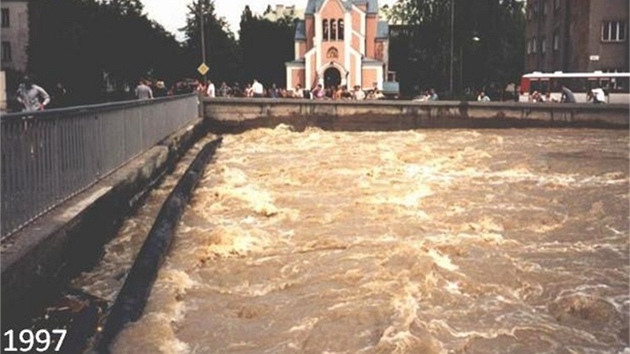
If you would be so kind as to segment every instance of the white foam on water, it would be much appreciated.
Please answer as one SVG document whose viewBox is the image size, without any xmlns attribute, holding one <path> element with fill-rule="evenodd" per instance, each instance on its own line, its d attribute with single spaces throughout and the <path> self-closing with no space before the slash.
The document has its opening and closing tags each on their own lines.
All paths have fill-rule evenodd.
<svg viewBox="0 0 630 354">
<path fill-rule="evenodd" d="M 427 255 L 432 258 L 436 265 L 446 270 L 451 271 L 456 271 L 460 268 L 458 266 L 452 263 L 451 259 L 447 256 L 442 254 L 438 251 L 434 249 L 430 249 L 427 251 Z"/>
<path fill-rule="evenodd" d="M 451 281 L 447 281 L 445 286 L 444 287 L 445 290 L 450 293 L 456 295 L 462 295 L 462 293 L 458 283 L 456 282 Z"/>
<path fill-rule="evenodd" d="M 401 295 L 395 296 L 392 300 L 391 304 L 394 312 L 391 318 L 391 324 L 384 331 L 379 341 L 379 345 L 387 344 L 394 347 L 392 353 L 407 353 L 420 339 L 411 333 L 411 327 L 414 322 L 418 320 L 418 312 L 419 308 L 418 297 L 420 296 L 419 288 L 420 284 L 408 280 L 404 280 L 403 290 Z"/>
<path fill-rule="evenodd" d="M 112 346 L 114 353 L 147 353 L 172 354 L 188 354 L 192 351 L 190 345 L 182 340 L 178 339 L 171 325 L 172 317 L 164 313 L 160 313 L 150 312 L 145 314 L 138 322 L 134 322 L 127 326 L 125 330 L 121 332 Z M 147 328 L 153 329 L 148 333 Z"/>
<path fill-rule="evenodd" d="M 581 314 L 569 313 L 563 324 L 549 312 L 549 304 L 563 288 L 598 296 L 615 308 L 600 301 L 593 305 L 615 314 L 614 321 L 627 319 L 630 298 L 618 292 L 625 268 L 612 258 L 610 268 L 583 272 L 572 266 L 581 261 L 579 252 L 606 252 L 605 256 L 628 259 L 608 249 L 623 251 L 625 230 L 617 216 L 601 213 L 612 209 L 603 195 L 601 206 L 587 200 L 582 208 L 578 188 L 600 186 L 617 193 L 613 196 L 622 202 L 622 183 L 628 183 L 627 173 L 597 174 L 597 165 L 586 168 L 566 162 L 551 166 L 542 153 L 571 142 L 582 144 L 581 131 L 560 131 L 567 135 L 549 147 L 542 135 L 550 136 L 549 131 L 441 131 L 370 133 L 326 132 L 312 127 L 298 134 L 283 126 L 227 136 L 194 200 L 190 228 L 174 246 L 210 262 L 193 266 L 178 259 L 180 270 L 203 284 L 182 280 L 184 291 L 171 289 L 188 307 L 152 295 L 154 309 L 162 309 L 178 335 L 197 346 L 190 351 L 243 352 L 301 352 L 307 340 L 309 351 L 357 353 L 442 353 L 464 351 L 468 343 L 474 352 L 492 352 L 493 346 L 517 345 L 536 337 L 545 342 L 539 348 L 570 347 L 573 352 L 586 353 L 578 347 L 614 348 L 616 338 L 611 323 L 591 323 Z M 571 238 L 580 225 L 574 208 L 587 209 L 593 203 L 593 231 L 602 230 L 591 242 Z M 235 341 L 199 336 L 196 325 L 218 326 L 229 329 Z M 264 316 L 241 319 L 234 309 L 257 309 L 253 303 L 272 310 Z M 581 284 L 609 283 L 595 276 L 611 276 L 610 287 L 579 288 Z M 202 309 L 213 316 L 192 319 Z M 598 225 L 597 215 L 607 218 Z M 185 324 L 188 316 L 197 323 Z M 617 347 L 610 354 L 622 354 Z"/>
<path fill-rule="evenodd" d="M 517 328 L 507 328 L 489 329 L 486 331 L 459 331 L 451 327 L 446 320 L 431 319 L 429 322 L 428 326 L 436 331 L 444 331 L 453 337 L 458 338 L 462 338 L 477 337 L 481 338 L 490 339 L 496 338 L 500 336 L 507 336 L 516 338 L 514 333 Z"/>
<path fill-rule="evenodd" d="M 317 317 L 310 317 L 312 318 L 307 318 L 301 321 L 299 325 L 296 325 L 290 328 L 288 332 L 309 331 L 311 331 L 319 321 L 320 319 Z"/>
<path fill-rule="evenodd" d="M 234 256 L 243 256 L 251 252 L 261 252 L 266 246 L 270 244 L 270 235 L 265 231 L 261 229 L 252 229 L 243 227 L 240 225 L 218 225 L 211 232 L 209 236 L 209 244 L 198 248 L 197 252 L 202 259 L 207 259 L 226 258 Z"/>
</svg>

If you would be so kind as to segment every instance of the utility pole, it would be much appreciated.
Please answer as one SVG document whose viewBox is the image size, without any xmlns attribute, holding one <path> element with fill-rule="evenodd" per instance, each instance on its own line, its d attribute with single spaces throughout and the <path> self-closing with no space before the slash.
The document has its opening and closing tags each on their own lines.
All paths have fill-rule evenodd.
<svg viewBox="0 0 630 354">
<path fill-rule="evenodd" d="M 201 38 L 202 62 L 202 63 L 207 65 L 206 62 L 205 37 L 205 33 L 204 24 L 205 20 L 204 15 L 202 9 L 202 4 L 200 0 L 199 5 L 200 20 Z M 205 72 L 203 75 L 203 79 L 204 85 L 207 84 L 207 77 Z"/>
<path fill-rule="evenodd" d="M 455 0 L 451 0 L 451 16 L 450 23 L 451 27 L 450 34 L 451 35 L 450 42 L 450 74 L 449 91 L 452 96 L 453 92 L 453 79 L 454 57 L 454 12 Z"/>
</svg>

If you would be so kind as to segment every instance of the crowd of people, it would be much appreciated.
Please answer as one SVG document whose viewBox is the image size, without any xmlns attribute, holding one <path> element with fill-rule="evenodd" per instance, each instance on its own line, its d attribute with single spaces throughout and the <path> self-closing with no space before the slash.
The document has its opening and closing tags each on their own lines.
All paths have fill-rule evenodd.
<svg viewBox="0 0 630 354">
<path fill-rule="evenodd" d="M 328 86 L 326 89 L 321 83 L 316 85 L 314 89 L 310 90 L 305 88 L 299 83 L 293 88 L 284 88 L 278 87 L 274 82 L 270 87 L 266 88 L 257 79 L 243 86 L 236 82 L 230 86 L 226 82 L 222 82 L 218 87 L 210 80 L 205 84 L 200 82 L 197 87 L 197 91 L 210 98 L 217 97 L 272 98 L 293 98 L 323 100 L 371 100 L 382 99 L 386 98 L 375 82 L 372 88 L 365 90 L 358 85 L 356 85 L 350 90 L 347 85 Z"/>
<path fill-rule="evenodd" d="M 330 86 L 326 88 L 320 83 L 311 90 L 304 88 L 300 83 L 291 89 L 277 87 L 275 83 L 266 89 L 260 81 L 255 80 L 242 86 L 238 82 L 228 85 L 225 81 L 216 86 L 210 79 L 206 83 L 192 79 L 178 81 L 168 89 L 163 81 L 157 80 L 153 81 L 141 78 L 133 93 L 137 99 L 149 99 L 196 92 L 206 97 L 242 97 L 293 98 L 323 100 L 377 100 L 386 98 L 375 82 L 371 88 L 365 90 L 356 84 L 351 90 L 346 85 Z M 46 107 L 53 108 L 63 107 L 65 102 L 66 90 L 60 82 L 55 86 L 50 94 L 40 86 L 36 85 L 29 77 L 25 76 L 19 86 L 16 94 L 16 98 L 23 111 L 33 111 L 42 110 Z M 534 90 L 529 96 L 529 102 L 561 102 L 572 103 L 576 102 L 575 95 L 567 86 L 562 86 L 560 98 L 553 97 L 551 92 L 542 93 Z M 602 88 L 596 87 L 587 92 L 587 101 L 600 104 L 606 102 L 606 94 Z M 432 88 L 426 90 L 422 96 L 417 97 L 413 101 L 435 101 L 439 100 L 436 90 Z M 486 102 L 491 100 L 489 95 L 482 89 L 477 95 L 477 101 Z M 514 92 L 515 97 L 519 89 L 510 83 L 504 92 Z"/>
<path fill-rule="evenodd" d="M 431 88 L 432 89 L 425 90 L 423 95 L 420 96 L 414 99 L 414 101 L 424 102 L 429 101 L 438 101 L 439 97 L 436 92 L 435 89 Z"/>
<path fill-rule="evenodd" d="M 571 103 L 577 103 L 575 95 L 569 87 L 562 85 L 559 100 L 557 97 L 553 97 L 549 91 L 542 93 L 538 91 L 533 91 L 529 96 L 529 102 L 550 103 L 554 102 Z M 587 91 L 587 97 L 586 101 L 591 102 L 597 104 L 601 104 L 606 103 L 606 95 L 603 89 L 599 87 L 595 87 Z"/>
</svg>

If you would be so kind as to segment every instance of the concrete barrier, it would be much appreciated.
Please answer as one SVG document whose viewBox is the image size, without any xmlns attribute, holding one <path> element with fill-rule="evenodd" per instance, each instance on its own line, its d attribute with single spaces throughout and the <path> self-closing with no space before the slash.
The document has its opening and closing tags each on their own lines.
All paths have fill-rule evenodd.
<svg viewBox="0 0 630 354">
<path fill-rule="evenodd" d="M 159 270 L 170 250 L 174 234 L 181 217 L 185 211 L 193 191 L 202 177 L 205 168 L 212 158 L 216 150 L 221 145 L 221 137 L 205 145 L 195 158 L 163 204 L 149 233 L 133 264 L 117 297 L 108 314 L 107 319 L 95 352 L 102 353 L 110 353 L 109 346 L 127 323 L 137 321 L 142 315 L 153 285 L 157 277 Z"/>
<path fill-rule="evenodd" d="M 175 164 L 194 142 L 207 133 L 207 128 L 200 118 L 105 178 L 84 192 L 70 199 L 5 240 L 2 245 L 1 269 L 2 303 L 2 315 L 3 327 L 20 326 L 19 320 L 28 319 L 40 310 L 52 296 L 62 290 L 68 280 L 80 272 L 93 266 L 99 261 L 103 246 L 132 211 L 141 204 L 142 198 Z"/>
<path fill-rule="evenodd" d="M 380 131 L 428 128 L 501 128 L 524 127 L 587 127 L 627 129 L 629 125 L 629 107 L 624 105 L 567 104 L 555 103 L 483 102 L 448 101 L 426 102 L 400 101 L 344 101 L 293 99 L 206 98 L 203 102 L 204 108 L 204 117 L 209 121 L 211 130 L 218 133 L 237 133 L 248 129 L 260 127 L 273 127 L 279 124 L 292 125 L 296 130 L 301 130 L 308 126 L 314 126 L 333 131 Z"/>
</svg>

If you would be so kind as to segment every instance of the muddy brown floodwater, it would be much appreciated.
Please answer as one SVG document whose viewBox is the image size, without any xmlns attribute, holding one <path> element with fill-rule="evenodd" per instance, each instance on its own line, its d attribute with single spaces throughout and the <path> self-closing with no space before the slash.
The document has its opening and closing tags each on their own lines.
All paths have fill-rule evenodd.
<svg viewBox="0 0 630 354">
<path fill-rule="evenodd" d="M 113 353 L 604 353 L 630 353 L 629 336 L 629 140 L 627 131 L 574 129 L 429 130 L 390 132 L 326 132 L 312 128 L 299 133 L 282 126 L 226 136 L 181 222 L 170 255 L 159 274 L 143 317 L 119 334 Z"/>
</svg>

